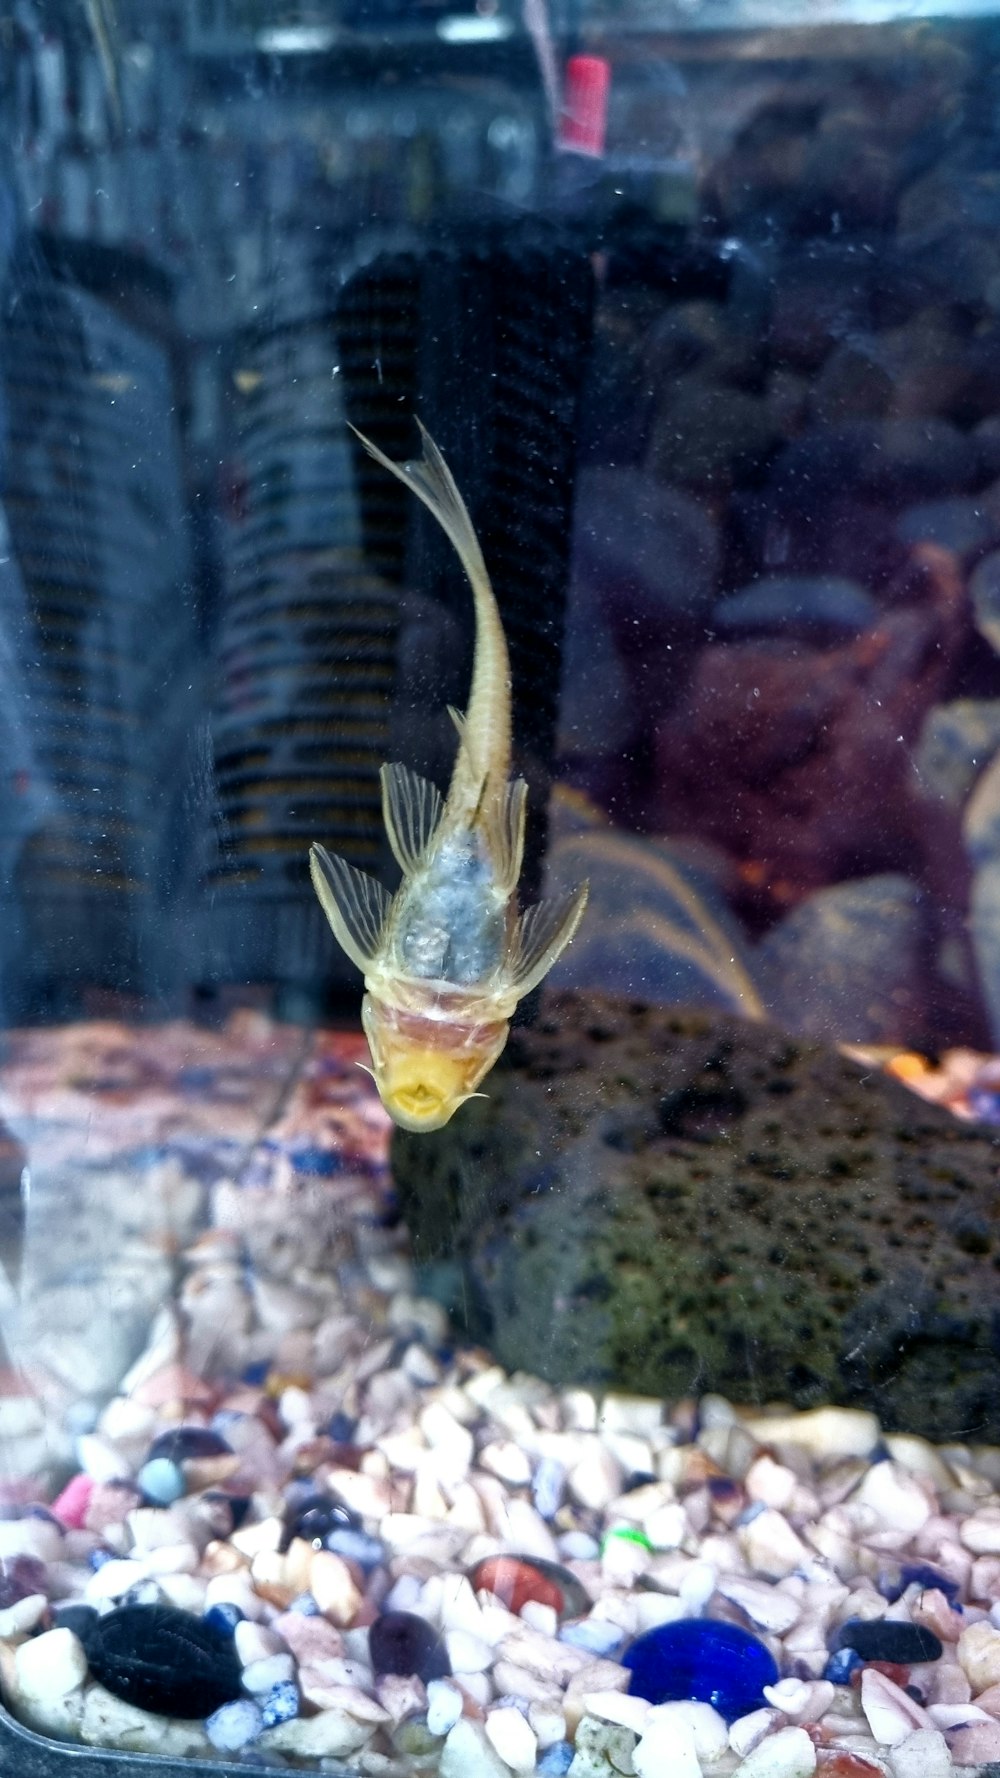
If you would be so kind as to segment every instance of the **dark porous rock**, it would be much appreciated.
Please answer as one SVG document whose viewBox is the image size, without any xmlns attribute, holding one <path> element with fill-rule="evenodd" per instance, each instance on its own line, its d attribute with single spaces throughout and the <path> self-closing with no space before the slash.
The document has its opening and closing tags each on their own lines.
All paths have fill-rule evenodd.
<svg viewBox="0 0 1000 1778">
<path fill-rule="evenodd" d="M 887 1425 L 944 1439 L 1000 1439 L 1000 1372 L 996 1362 L 1000 1299 L 1000 1208 L 995 1187 L 1000 1137 L 919 1100 L 894 1080 L 816 1044 L 727 1016 L 669 1011 L 605 996 L 548 991 L 535 1026 L 516 1030 L 482 1100 L 470 1102 L 444 1131 L 426 1135 L 395 1134 L 391 1159 L 402 1206 L 428 1279 L 453 1283 L 453 1311 L 505 1366 L 568 1382 L 668 1397 L 718 1390 L 736 1401 L 864 1404 Z"/>
<path fill-rule="evenodd" d="M 144 1710 L 188 1719 L 202 1718 L 242 1695 L 241 1665 L 231 1636 L 207 1620 L 171 1606 L 139 1604 L 115 1609 L 89 1628 L 85 1645 L 91 1672 L 112 1694 Z"/>
</svg>

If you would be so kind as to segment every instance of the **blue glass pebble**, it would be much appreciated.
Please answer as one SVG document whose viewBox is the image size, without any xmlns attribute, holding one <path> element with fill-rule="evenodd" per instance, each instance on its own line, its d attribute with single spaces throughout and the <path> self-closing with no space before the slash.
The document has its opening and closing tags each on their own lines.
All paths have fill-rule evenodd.
<svg viewBox="0 0 1000 1778">
<path fill-rule="evenodd" d="M 295 1596 L 288 1606 L 288 1610 L 304 1616 L 320 1616 L 320 1609 L 313 1595 L 308 1592 Z"/>
<path fill-rule="evenodd" d="M 824 1669 L 822 1677 L 835 1685 L 849 1685 L 852 1674 L 865 1664 L 853 1648 L 845 1647 L 831 1655 Z"/>
<path fill-rule="evenodd" d="M 263 1715 L 258 1705 L 252 1699 L 240 1699 L 223 1705 L 206 1719 L 204 1727 L 207 1736 L 213 1747 L 222 1752 L 238 1752 L 252 1743 L 260 1734 L 264 1726 Z"/>
<path fill-rule="evenodd" d="M 660 1625 L 638 1637 L 622 1656 L 623 1663 L 632 1673 L 629 1691 L 655 1705 L 670 1701 L 690 1699 L 710 1703 L 730 1722 L 764 1705 L 763 1687 L 778 1682 L 778 1667 L 766 1646 L 746 1630 L 730 1623 L 707 1618 L 688 1618 Z"/>
<path fill-rule="evenodd" d="M 269 1360 L 262 1360 L 249 1364 L 242 1373 L 244 1383 L 254 1387 L 262 1386 L 266 1381 L 271 1365 Z"/>
<path fill-rule="evenodd" d="M 349 1443 L 353 1438 L 357 1422 L 343 1411 L 336 1411 L 331 1417 L 327 1429 L 328 1435 L 335 1443 Z"/>
<path fill-rule="evenodd" d="M 353 1560 L 366 1570 L 376 1567 L 385 1559 L 385 1548 L 381 1541 L 362 1530 L 345 1527 L 334 1529 L 324 1540 L 326 1549 Z"/>
<path fill-rule="evenodd" d="M 566 1472 L 565 1466 L 552 1457 L 545 1457 L 538 1463 L 533 1482 L 533 1499 L 535 1508 L 541 1517 L 548 1520 L 553 1518 L 561 1506 L 565 1490 Z"/>
<path fill-rule="evenodd" d="M 605 1658 L 623 1642 L 624 1634 L 618 1625 L 594 1619 L 587 1619 L 576 1623 L 565 1624 L 559 1629 L 558 1640 Z"/>
<path fill-rule="evenodd" d="M 290 1679 L 277 1684 L 263 1699 L 261 1709 L 262 1725 L 266 1729 L 295 1718 L 299 1712 L 299 1694 L 295 1683 Z"/>
<path fill-rule="evenodd" d="M 88 1564 L 91 1569 L 95 1573 L 108 1562 L 114 1559 L 111 1552 L 102 1548 L 92 1550 L 88 1558 Z"/>
<path fill-rule="evenodd" d="M 550 1745 L 541 1756 L 536 1767 L 536 1773 L 547 1778 L 564 1778 L 574 1760 L 574 1748 L 568 1741 L 559 1741 Z"/>
<path fill-rule="evenodd" d="M 204 1620 L 223 1633 L 232 1635 L 238 1623 L 242 1621 L 243 1614 L 239 1607 L 229 1602 L 219 1602 L 210 1607 L 204 1614 Z"/>
<path fill-rule="evenodd" d="M 186 1490 L 184 1476 L 178 1464 L 167 1458 L 155 1458 L 143 1465 L 137 1476 L 138 1485 L 147 1499 L 157 1505 L 168 1506 L 182 1497 Z"/>
</svg>

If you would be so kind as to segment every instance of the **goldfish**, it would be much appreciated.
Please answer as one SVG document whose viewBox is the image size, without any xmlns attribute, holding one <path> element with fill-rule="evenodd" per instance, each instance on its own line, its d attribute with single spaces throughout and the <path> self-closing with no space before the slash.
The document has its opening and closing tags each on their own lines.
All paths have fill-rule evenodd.
<svg viewBox="0 0 1000 1778">
<path fill-rule="evenodd" d="M 461 560 L 473 594 L 476 630 L 471 690 L 465 716 L 451 709 L 459 744 L 447 795 L 402 763 L 386 763 L 381 769 L 382 812 L 389 843 L 403 875 L 392 897 L 376 879 L 315 843 L 309 851 L 312 881 L 335 938 L 364 976 L 362 1020 L 380 1099 L 393 1120 L 406 1130 L 426 1132 L 442 1128 L 476 1091 L 504 1049 L 514 1008 L 544 977 L 575 933 L 585 909 L 588 884 L 519 912 L 517 892 L 524 850 L 527 786 L 522 778 L 511 779 L 511 679 L 507 645 L 491 582 L 471 519 L 447 463 L 422 425 L 422 457 L 397 464 L 359 432 L 367 452 L 420 499 L 442 527 Z"/>
</svg>

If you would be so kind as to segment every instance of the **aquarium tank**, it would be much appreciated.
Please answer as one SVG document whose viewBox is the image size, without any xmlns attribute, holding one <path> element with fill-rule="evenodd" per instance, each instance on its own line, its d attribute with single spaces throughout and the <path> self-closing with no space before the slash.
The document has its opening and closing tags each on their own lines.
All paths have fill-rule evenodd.
<svg viewBox="0 0 1000 1778">
<path fill-rule="evenodd" d="M 0 11 L 0 1770 L 6 1778 L 151 1778 L 250 1769 L 361 1778 L 992 1778 L 1000 1774 L 1000 7 L 991 0 L 14 0 Z"/>
</svg>

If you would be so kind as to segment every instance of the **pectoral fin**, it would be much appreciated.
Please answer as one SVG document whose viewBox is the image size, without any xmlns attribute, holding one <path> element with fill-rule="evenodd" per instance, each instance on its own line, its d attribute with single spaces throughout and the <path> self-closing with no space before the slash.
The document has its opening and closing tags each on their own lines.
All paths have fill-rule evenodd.
<svg viewBox="0 0 1000 1778">
<path fill-rule="evenodd" d="M 379 950 L 392 899 L 379 882 L 315 843 L 310 850 L 310 871 L 314 887 L 335 936 L 342 949 L 363 973 L 367 973 Z"/>
<path fill-rule="evenodd" d="M 507 784 L 494 839 L 494 861 L 498 887 L 508 894 L 514 893 L 520 875 L 524 849 L 527 785 L 524 780 L 518 779 Z"/>
<path fill-rule="evenodd" d="M 564 895 L 544 901 L 526 910 L 518 922 L 511 972 L 511 985 L 522 998 L 538 985 L 574 935 L 585 910 L 589 885 L 585 883 L 577 889 Z"/>
<path fill-rule="evenodd" d="M 385 764 L 381 769 L 383 816 L 393 854 L 406 874 L 412 875 L 426 852 L 438 824 L 444 802 L 436 786 L 402 764 Z"/>
</svg>

